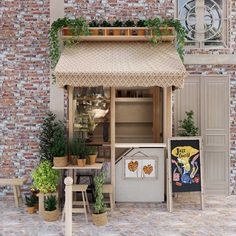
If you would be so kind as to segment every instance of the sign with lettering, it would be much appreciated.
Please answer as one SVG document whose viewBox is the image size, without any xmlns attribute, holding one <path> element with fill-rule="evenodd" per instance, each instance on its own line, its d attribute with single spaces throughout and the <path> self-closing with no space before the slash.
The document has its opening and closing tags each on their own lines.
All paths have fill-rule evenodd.
<svg viewBox="0 0 236 236">
<path fill-rule="evenodd" d="M 175 192 L 184 192 L 201 191 L 201 167 L 200 144 L 200 139 L 186 139 L 180 140 L 182 139 L 173 140 L 173 138 L 170 142 L 171 167 L 171 171 L 172 191 Z"/>
</svg>

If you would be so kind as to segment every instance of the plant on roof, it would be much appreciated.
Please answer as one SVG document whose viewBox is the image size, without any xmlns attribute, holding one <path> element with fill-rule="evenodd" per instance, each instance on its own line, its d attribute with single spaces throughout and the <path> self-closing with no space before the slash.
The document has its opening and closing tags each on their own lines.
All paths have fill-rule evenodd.
<svg viewBox="0 0 236 236">
<path fill-rule="evenodd" d="M 124 24 L 125 27 L 134 27 L 135 26 L 135 22 L 132 20 L 128 19 Z"/>
<path fill-rule="evenodd" d="M 72 41 L 78 41 L 78 36 L 83 35 L 88 35 L 89 31 L 88 26 L 85 19 L 81 17 L 76 19 L 71 19 L 64 17 L 66 18 L 60 18 L 53 22 L 49 31 L 49 36 L 50 54 L 49 53 L 50 58 L 52 71 L 55 68 L 60 56 L 60 50 L 59 31 L 64 27 L 69 27 L 72 31 L 73 34 L 75 38 L 73 38 L 69 41 L 70 45 Z M 55 83 L 55 79 L 53 75 L 54 81 Z"/>
<path fill-rule="evenodd" d="M 117 20 L 113 22 L 112 26 L 115 27 L 122 27 L 123 26 L 123 22 L 119 20 Z"/>
<path fill-rule="evenodd" d="M 198 133 L 199 129 L 195 126 L 193 118 L 194 113 L 191 109 L 191 111 L 188 112 L 188 111 L 185 112 L 186 116 L 187 117 L 183 120 L 180 120 L 179 123 L 180 123 L 179 127 L 178 136 L 194 136 L 198 135 Z"/>
</svg>

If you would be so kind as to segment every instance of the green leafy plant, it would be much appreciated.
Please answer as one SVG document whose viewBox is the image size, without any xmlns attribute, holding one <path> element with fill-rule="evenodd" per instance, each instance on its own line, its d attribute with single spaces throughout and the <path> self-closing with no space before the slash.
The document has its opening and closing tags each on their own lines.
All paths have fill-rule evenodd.
<svg viewBox="0 0 236 236">
<path fill-rule="evenodd" d="M 65 128 L 64 124 L 60 121 L 59 121 L 55 123 L 55 129 L 53 135 L 52 152 L 53 157 L 64 157 L 67 153 L 67 146 L 66 137 Z"/>
<path fill-rule="evenodd" d="M 145 27 L 146 25 L 146 20 L 139 20 L 137 23 L 137 27 Z"/>
<path fill-rule="evenodd" d="M 77 158 L 80 159 L 85 159 L 87 158 L 89 154 L 89 149 L 87 145 L 86 147 L 86 143 L 84 139 L 78 138 L 78 154 Z"/>
<path fill-rule="evenodd" d="M 57 188 L 58 184 L 59 176 L 59 171 L 57 170 L 52 169 L 52 163 L 49 161 L 43 161 L 41 162 L 40 162 L 36 169 L 32 172 L 33 186 L 37 189 L 42 193 L 44 193 L 55 192 Z"/>
<path fill-rule="evenodd" d="M 70 143 L 70 154 L 74 156 L 79 156 L 80 152 L 80 148 L 79 139 L 77 138 L 73 138 L 73 139 Z"/>
<path fill-rule="evenodd" d="M 65 128 L 64 124 L 60 121 L 56 121 L 56 115 L 51 112 L 47 112 L 46 116 L 41 127 L 41 132 L 39 136 L 40 144 L 39 142 L 40 155 L 40 159 L 43 160 L 48 160 L 52 162 L 53 162 L 53 157 L 56 156 L 62 156 L 66 154 L 66 139 Z"/>
<path fill-rule="evenodd" d="M 90 155 L 94 155 L 98 152 L 97 151 L 96 147 L 92 146 L 88 146 L 88 154 Z"/>
<path fill-rule="evenodd" d="M 31 195 L 29 196 L 25 196 L 25 203 L 27 207 L 33 207 L 37 204 L 38 200 L 38 199 L 35 195 Z"/>
<path fill-rule="evenodd" d="M 103 20 L 101 24 L 99 25 L 102 27 L 111 27 L 111 23 L 107 22 L 109 21 Z"/>
<path fill-rule="evenodd" d="M 47 196 L 45 200 L 44 201 L 44 207 L 45 211 L 53 211 L 57 209 L 57 201 L 56 196 L 50 195 L 52 196 Z"/>
<path fill-rule="evenodd" d="M 129 19 L 130 20 L 127 20 L 124 24 L 125 27 L 135 27 L 135 22 L 134 21 Z"/>
<path fill-rule="evenodd" d="M 115 27 L 122 27 L 123 26 L 123 22 L 119 20 L 115 20 L 117 21 L 114 21 L 112 26 Z"/>
<path fill-rule="evenodd" d="M 193 112 L 193 111 L 186 112 L 188 111 L 186 111 L 185 113 L 187 117 L 183 120 L 180 120 L 179 122 L 180 124 L 179 129 L 180 129 L 178 133 L 179 136 L 194 136 L 198 135 L 198 133 L 199 129 L 195 126 L 193 118 L 194 113 Z"/>
<path fill-rule="evenodd" d="M 100 172 L 100 174 L 99 175 L 94 177 L 95 192 L 95 196 L 94 213 L 97 214 L 101 214 L 107 211 L 106 210 L 106 209 L 104 201 L 103 191 L 103 187 L 105 179 L 105 175 L 104 172 Z"/>
<path fill-rule="evenodd" d="M 50 52 L 49 56 L 50 56 L 52 71 L 55 68 L 60 56 L 60 50 L 59 31 L 64 27 L 69 27 L 72 31 L 73 35 L 77 37 L 72 39 L 67 43 L 72 45 L 74 41 L 78 41 L 78 37 L 80 35 L 87 35 L 89 34 L 89 30 L 85 19 L 81 17 L 76 19 L 71 19 L 64 17 L 66 18 L 60 18 L 53 22 L 50 29 L 49 34 Z M 53 77 L 55 83 L 55 79 L 53 75 Z"/>
<path fill-rule="evenodd" d="M 89 23 L 89 27 L 99 27 L 99 22 L 96 20 L 94 20 Z"/>
</svg>

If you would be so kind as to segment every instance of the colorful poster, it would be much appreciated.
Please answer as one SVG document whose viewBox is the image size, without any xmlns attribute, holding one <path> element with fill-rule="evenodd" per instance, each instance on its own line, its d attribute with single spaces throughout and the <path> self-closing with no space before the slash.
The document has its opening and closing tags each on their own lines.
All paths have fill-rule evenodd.
<svg viewBox="0 0 236 236">
<path fill-rule="evenodd" d="M 184 139 L 182 140 L 178 139 L 175 140 L 170 140 L 171 160 L 171 167 L 172 189 L 173 192 L 184 192 L 201 191 L 201 176 L 200 163 L 201 159 L 200 154 L 200 139 Z"/>
</svg>

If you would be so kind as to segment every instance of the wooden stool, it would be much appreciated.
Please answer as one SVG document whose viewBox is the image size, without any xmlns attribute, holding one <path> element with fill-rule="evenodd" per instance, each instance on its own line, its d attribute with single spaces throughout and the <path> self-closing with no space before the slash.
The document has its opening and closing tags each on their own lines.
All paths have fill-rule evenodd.
<svg viewBox="0 0 236 236">
<path fill-rule="evenodd" d="M 114 209 L 113 202 L 113 186 L 110 184 L 104 184 L 103 187 L 103 193 L 105 194 L 109 194 L 109 198 L 110 208 L 112 210 Z"/>
<path fill-rule="evenodd" d="M 86 191 L 88 187 L 88 185 L 79 185 L 76 184 L 72 185 L 72 192 L 81 192 L 82 196 L 82 202 L 80 201 L 72 201 L 72 213 L 84 213 L 85 215 L 86 222 L 88 222 L 87 215 L 87 211 L 88 209 L 88 213 L 90 213 L 90 211 L 88 199 Z M 81 205 L 84 207 L 82 208 L 76 207 L 78 208 L 73 207 L 73 205 Z M 85 208 L 87 207 L 87 209 Z"/>
<path fill-rule="evenodd" d="M 14 198 L 15 202 L 15 206 L 18 207 L 19 207 L 19 203 L 23 203 L 22 197 L 20 191 L 20 186 L 21 186 L 27 182 L 27 179 L 26 178 L 20 179 L 14 178 L 16 179 L 0 179 L 0 186 L 9 185 L 13 187 Z"/>
</svg>

